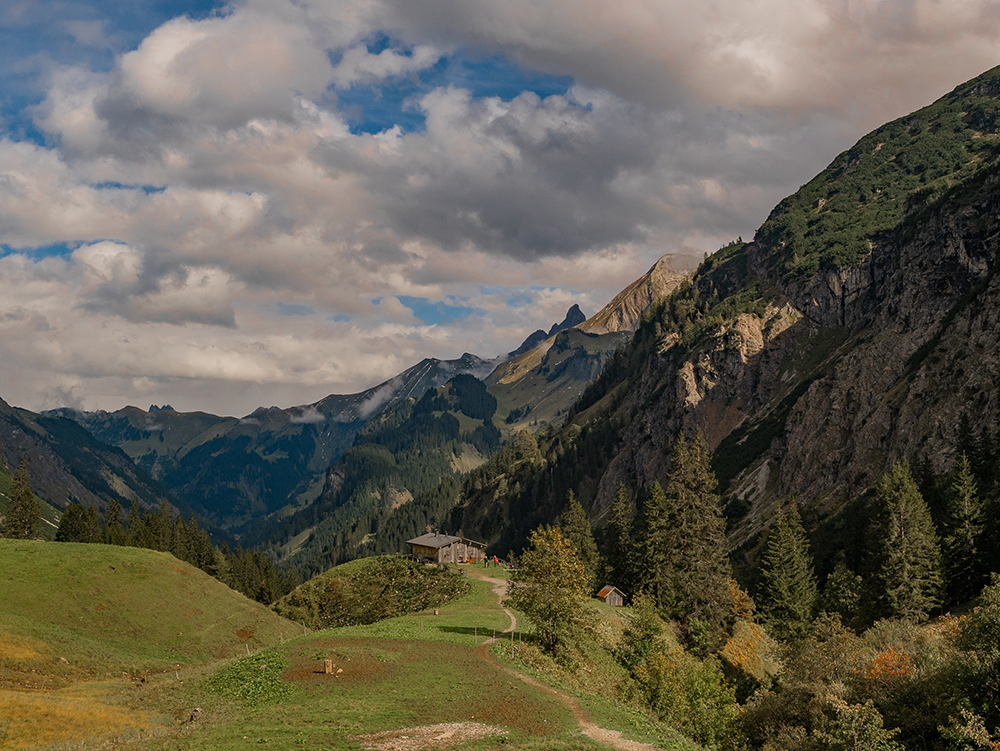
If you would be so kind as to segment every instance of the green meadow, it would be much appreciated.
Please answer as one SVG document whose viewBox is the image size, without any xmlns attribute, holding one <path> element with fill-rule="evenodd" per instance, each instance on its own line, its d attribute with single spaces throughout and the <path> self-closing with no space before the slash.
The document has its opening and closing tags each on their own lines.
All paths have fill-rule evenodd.
<svg viewBox="0 0 1000 751">
<path fill-rule="evenodd" d="M 209 576 L 161 552 L 109 546 L 0 540 L 0 579 L 5 595 L 0 600 L 0 749 L 302 749 L 425 748 L 472 749 L 596 749 L 612 747 L 584 736 L 580 718 L 661 748 L 694 748 L 622 705 L 601 681 L 613 681 L 615 665 L 594 662 L 592 686 L 543 658 L 519 632 L 526 622 L 518 615 L 518 632 L 503 634 L 511 623 L 489 578 L 504 572 L 463 566 L 469 586 L 465 595 L 437 607 L 367 625 L 308 631 L 232 591 Z M 602 622 L 613 631 L 619 628 L 621 613 L 596 603 Z"/>
</svg>

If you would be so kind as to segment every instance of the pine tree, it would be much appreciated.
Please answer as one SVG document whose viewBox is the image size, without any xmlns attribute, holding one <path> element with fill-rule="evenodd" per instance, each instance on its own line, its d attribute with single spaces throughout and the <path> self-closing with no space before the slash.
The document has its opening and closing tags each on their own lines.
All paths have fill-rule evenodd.
<svg viewBox="0 0 1000 751">
<path fill-rule="evenodd" d="M 964 452 L 959 459 L 957 476 L 951 487 L 942 548 L 950 598 L 956 604 L 963 602 L 977 594 L 985 583 L 985 575 L 981 564 L 979 543 L 983 528 L 982 521 L 983 513 L 971 462 Z"/>
<path fill-rule="evenodd" d="M 938 603 L 942 584 L 940 548 L 929 511 L 911 476 L 908 463 L 904 460 L 894 465 L 876 486 L 876 519 L 870 544 L 872 602 L 875 607 L 874 617 L 894 617 L 922 621 Z"/>
<path fill-rule="evenodd" d="M 101 541 L 106 544 L 125 546 L 129 544 L 128 536 L 123 526 L 121 506 L 116 499 L 111 499 L 108 504 L 104 516 L 104 525 L 102 533 Z"/>
<path fill-rule="evenodd" d="M 671 572 L 667 567 L 666 530 L 667 498 L 659 481 L 655 481 L 645 496 L 641 521 L 641 532 L 633 556 L 635 592 L 643 591 L 650 595 L 659 608 L 673 599 L 671 583 Z"/>
<path fill-rule="evenodd" d="M 156 540 L 149 521 L 155 514 L 143 513 L 141 508 L 136 502 L 132 502 L 129 517 L 128 532 L 131 546 L 146 549 L 156 549 Z"/>
<path fill-rule="evenodd" d="M 632 553 L 633 543 L 633 516 L 631 503 L 624 485 L 619 483 L 615 498 L 610 508 L 609 521 L 610 534 L 608 539 L 606 584 L 613 584 L 628 595 L 634 594 Z"/>
<path fill-rule="evenodd" d="M 573 545 L 581 562 L 584 566 L 591 588 L 594 588 L 599 561 L 597 549 L 594 539 L 591 525 L 588 517 L 572 490 L 567 492 L 567 502 L 560 521 L 560 528 L 563 534 Z"/>
<path fill-rule="evenodd" d="M 862 577 L 855 573 L 841 559 L 828 577 L 823 591 L 822 604 L 822 609 L 828 613 L 840 615 L 844 623 L 852 628 L 858 625 L 864 591 L 864 581 Z"/>
<path fill-rule="evenodd" d="M 796 505 L 793 500 L 788 513 L 779 508 L 775 522 L 770 531 L 761 571 L 763 582 L 761 604 L 768 623 L 776 635 L 786 638 L 799 638 L 807 633 L 812 621 L 818 597 L 818 588 L 808 541 Z"/>
<path fill-rule="evenodd" d="M 678 437 L 671 461 L 671 469 L 665 489 L 666 509 L 662 535 L 665 572 L 661 576 L 664 586 L 657 592 L 658 604 L 671 617 L 686 623 L 693 637 L 703 647 L 713 651 L 721 645 L 733 621 L 733 612 L 729 581 L 732 577 L 732 570 L 728 560 L 724 520 L 721 513 L 719 496 L 715 493 L 717 481 L 711 467 L 709 446 L 698 428 L 689 446 L 682 435 Z"/>
<path fill-rule="evenodd" d="M 18 470 L 14 473 L 3 530 L 4 536 L 13 539 L 30 539 L 36 535 L 40 519 L 40 509 L 31 488 L 30 477 L 26 459 L 22 457 Z"/>
<path fill-rule="evenodd" d="M 60 542 L 78 542 L 91 543 L 100 542 L 101 534 L 99 521 L 95 509 L 74 502 L 69 504 L 61 516 L 55 539 Z"/>
</svg>

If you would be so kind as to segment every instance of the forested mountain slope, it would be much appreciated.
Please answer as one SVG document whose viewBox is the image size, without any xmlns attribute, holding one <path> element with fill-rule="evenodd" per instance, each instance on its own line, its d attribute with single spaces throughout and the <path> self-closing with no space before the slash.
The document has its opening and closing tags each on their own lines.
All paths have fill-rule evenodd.
<svg viewBox="0 0 1000 751">
<path fill-rule="evenodd" d="M 111 413 L 59 409 L 45 414 L 70 418 L 82 425 L 99 440 L 120 448 L 140 466 L 208 519 L 232 530 L 287 506 L 300 507 L 319 496 L 327 467 L 352 445 L 356 432 L 367 420 L 404 399 L 419 396 L 459 373 L 487 374 L 494 363 L 468 354 L 457 360 L 445 361 L 429 358 L 371 389 L 353 395 L 331 395 L 315 403 L 283 409 L 264 407 L 241 419 L 197 412 L 185 414 L 168 408 L 144 410 L 130 406 Z"/>
<path fill-rule="evenodd" d="M 123 452 L 96 440 L 75 422 L 55 416 L 47 416 L 12 407 L 0 399 L 0 458 L 11 472 L 16 469 L 22 457 L 27 461 L 33 492 L 42 500 L 57 509 L 64 509 L 68 503 L 76 501 L 102 509 L 112 499 L 136 503 L 145 508 L 157 508 L 168 492 L 142 469 L 135 466 Z"/>
<path fill-rule="evenodd" d="M 328 468 L 322 493 L 310 506 L 285 519 L 273 518 L 259 524 L 246 538 L 247 543 L 266 542 L 279 558 L 295 564 L 304 575 L 312 575 L 345 561 L 374 554 L 404 552 L 406 540 L 426 532 L 429 525 L 447 531 L 458 494 L 458 474 L 480 464 L 501 443 L 501 435 L 493 420 L 498 404 L 478 378 L 460 374 L 438 389 L 428 390 L 420 400 L 408 399 L 369 421 L 358 433 L 354 445 Z"/>
<path fill-rule="evenodd" d="M 513 541 L 512 528 L 524 525 L 517 508 L 543 521 L 554 518 L 571 488 L 598 518 L 605 513 L 620 482 L 634 495 L 665 474 L 677 431 L 701 428 L 713 448 L 713 462 L 726 498 L 733 547 L 749 541 L 773 518 L 777 500 L 794 498 L 805 505 L 810 524 L 836 525 L 838 512 L 867 489 L 898 460 L 929 461 L 930 472 L 941 474 L 955 466 L 962 424 L 975 436 L 995 430 L 998 408 L 996 384 L 1000 378 L 1000 283 L 995 278 L 998 251 L 1000 68 L 957 88 L 934 104 L 872 132 L 774 210 L 751 243 L 735 242 L 706 259 L 692 279 L 647 311 L 633 341 L 617 353 L 577 405 L 567 427 L 544 443 L 541 470 L 514 469 L 464 505 L 467 518 L 504 520 L 496 540 Z"/>
</svg>

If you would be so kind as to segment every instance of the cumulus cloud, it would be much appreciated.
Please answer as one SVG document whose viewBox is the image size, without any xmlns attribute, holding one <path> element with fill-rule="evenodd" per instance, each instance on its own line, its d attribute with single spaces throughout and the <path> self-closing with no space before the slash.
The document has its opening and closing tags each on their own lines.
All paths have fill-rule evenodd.
<svg viewBox="0 0 1000 751">
<path fill-rule="evenodd" d="M 160 24 L 102 68 L 91 63 L 94 48 L 119 49 L 121 36 L 101 18 L 78 14 L 66 20 L 65 32 L 91 51 L 77 59 L 38 57 L 22 64 L 48 76 L 38 105 L 21 113 L 44 138 L 0 137 L 0 316 L 0 397 L 31 407 L 54 406 L 51 400 L 114 409 L 131 400 L 245 415 L 260 404 L 309 404 L 331 393 L 357 393 L 428 357 L 453 358 L 468 350 L 487 358 L 516 347 L 528 333 L 561 320 L 572 303 L 594 312 L 667 251 L 699 255 L 741 235 L 749 237 L 771 208 L 872 127 L 922 105 L 993 64 L 1000 49 L 1000 17 L 988 2 L 767 0 L 719 5 L 637 0 L 612 5 L 596 0 L 405 0 L 239 0 L 204 18 L 178 17 Z M 568 89 L 485 92 L 461 71 L 493 55 L 543 76 L 567 76 Z M 455 300 L 487 315 L 425 325 L 401 299 Z M 386 127 L 358 129 L 350 98 L 366 96 L 369 108 L 387 108 Z M 29 25 L 30 3 L 4 7 L 4 23 Z M 313 315 L 283 316 L 281 310 L 314 310 Z"/>
</svg>

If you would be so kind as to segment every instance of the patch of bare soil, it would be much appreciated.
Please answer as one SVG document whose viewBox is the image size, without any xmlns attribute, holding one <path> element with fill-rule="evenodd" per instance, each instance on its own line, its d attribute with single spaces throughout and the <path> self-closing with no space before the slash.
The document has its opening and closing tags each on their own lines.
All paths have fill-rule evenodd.
<svg viewBox="0 0 1000 751">
<path fill-rule="evenodd" d="M 377 732 L 354 737 L 361 743 L 363 748 L 375 751 L 420 751 L 424 749 L 442 749 L 470 741 L 493 736 L 503 735 L 508 732 L 500 728 L 479 723 L 462 722 L 460 723 L 446 723 L 427 726 Z"/>
</svg>

